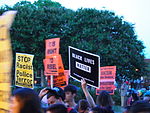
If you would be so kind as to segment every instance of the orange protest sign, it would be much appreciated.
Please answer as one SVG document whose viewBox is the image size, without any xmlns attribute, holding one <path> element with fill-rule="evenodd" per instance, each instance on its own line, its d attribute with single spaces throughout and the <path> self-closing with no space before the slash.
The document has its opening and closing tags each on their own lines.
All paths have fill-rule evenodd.
<svg viewBox="0 0 150 113">
<path fill-rule="evenodd" d="M 58 65 L 59 59 L 59 55 L 51 55 L 50 54 L 49 59 L 44 59 L 43 61 L 44 63 L 45 75 L 58 75 L 58 69 L 59 69 Z"/>
<path fill-rule="evenodd" d="M 102 80 L 115 80 L 116 72 L 116 66 L 107 66 L 103 67 L 100 67 L 101 72 L 99 73 L 101 73 L 100 78 Z"/>
<path fill-rule="evenodd" d="M 111 90 L 106 89 L 108 90 L 104 90 L 107 91 L 110 95 L 114 95 L 114 89 L 109 89 Z M 100 95 L 98 94 L 103 90 L 97 89 L 96 89 L 96 95 Z"/>
<path fill-rule="evenodd" d="M 59 75 L 58 76 L 54 76 L 54 82 L 53 80 L 54 87 L 64 87 L 68 84 L 67 81 L 66 75 L 63 73 L 59 73 Z"/>
<path fill-rule="evenodd" d="M 68 81 L 69 71 L 67 70 L 64 71 L 64 67 L 62 61 L 61 55 L 58 55 L 58 68 L 57 73 L 54 74 L 57 76 L 54 76 L 53 81 L 53 86 L 56 87 L 65 87 L 68 83 Z M 46 77 L 47 76 L 51 76 L 51 74 L 45 72 Z"/>
<path fill-rule="evenodd" d="M 66 76 L 66 82 L 68 86 L 69 80 L 70 71 L 68 70 L 64 70 L 65 78 Z"/>
<path fill-rule="evenodd" d="M 101 84 L 101 85 L 99 89 L 96 89 L 96 95 L 98 95 L 100 91 L 104 90 L 108 92 L 109 94 L 113 95 L 114 93 L 114 91 L 113 91 L 115 88 L 114 81 L 103 81 L 99 83 Z"/>
<path fill-rule="evenodd" d="M 109 92 L 110 94 L 114 94 L 114 90 L 115 88 L 114 83 L 116 75 L 116 66 L 107 66 L 103 67 L 100 67 L 101 72 L 100 79 L 100 88 L 96 89 L 96 95 L 98 95 L 100 91 L 105 90 Z"/>
<path fill-rule="evenodd" d="M 52 57 L 50 56 L 54 54 L 59 54 L 59 50 L 60 46 L 59 48 L 60 38 L 52 38 L 54 39 L 49 39 L 45 40 L 46 45 L 45 54 L 46 58 Z"/>
</svg>

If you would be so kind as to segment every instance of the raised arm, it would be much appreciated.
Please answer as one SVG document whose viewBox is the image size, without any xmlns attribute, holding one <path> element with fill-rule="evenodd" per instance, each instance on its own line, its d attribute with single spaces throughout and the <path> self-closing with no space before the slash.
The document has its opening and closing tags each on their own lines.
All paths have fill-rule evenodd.
<svg viewBox="0 0 150 113">
<path fill-rule="evenodd" d="M 41 101 L 42 99 L 48 92 L 47 88 L 45 88 L 41 90 L 39 94 L 39 97 Z"/>
<path fill-rule="evenodd" d="M 91 108 L 96 107 L 96 105 L 94 101 L 92 96 L 90 94 L 87 88 L 87 84 L 85 80 L 83 79 L 81 79 L 81 83 L 82 89 L 85 95 L 87 100 L 89 103 L 91 107 Z"/>
</svg>

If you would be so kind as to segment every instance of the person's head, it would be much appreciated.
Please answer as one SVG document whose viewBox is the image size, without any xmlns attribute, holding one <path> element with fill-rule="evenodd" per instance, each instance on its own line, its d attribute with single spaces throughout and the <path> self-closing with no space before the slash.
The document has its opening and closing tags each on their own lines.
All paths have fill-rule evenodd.
<svg viewBox="0 0 150 113">
<path fill-rule="evenodd" d="M 15 90 L 12 95 L 11 100 L 10 109 L 10 113 L 41 113 L 40 100 L 36 92 L 35 93 L 32 89 L 26 88 L 19 88 Z"/>
<path fill-rule="evenodd" d="M 89 112 L 90 113 L 114 113 L 113 110 L 112 110 L 108 107 L 96 107 L 92 108 Z"/>
<path fill-rule="evenodd" d="M 148 102 L 150 102 L 150 91 L 148 91 L 144 94 L 143 99 L 144 100 Z"/>
<path fill-rule="evenodd" d="M 83 99 L 79 100 L 79 101 L 76 107 L 76 108 L 79 113 L 88 113 L 90 106 L 87 100 Z"/>
<path fill-rule="evenodd" d="M 107 91 L 101 91 L 97 97 L 96 101 L 97 105 L 105 107 L 106 106 L 112 106 L 113 105 L 113 101 L 110 95 Z"/>
<path fill-rule="evenodd" d="M 132 106 L 127 106 L 123 108 L 123 113 L 129 113 L 130 107 Z"/>
<path fill-rule="evenodd" d="M 142 90 L 138 90 L 137 93 L 138 97 L 142 97 L 143 95 Z"/>
<path fill-rule="evenodd" d="M 137 94 L 138 93 L 133 92 L 135 93 L 132 93 L 132 97 L 134 101 L 140 100 L 139 99 L 139 98 Z"/>
<path fill-rule="evenodd" d="M 54 105 L 50 105 L 46 111 L 46 113 L 67 113 L 67 109 L 65 105 L 63 104 L 52 104 Z"/>
<path fill-rule="evenodd" d="M 68 85 L 64 88 L 65 96 L 65 100 L 68 101 L 74 99 L 74 98 L 76 95 L 77 91 L 77 87 L 71 84 L 69 85 Z"/>
<path fill-rule="evenodd" d="M 135 102 L 134 102 L 131 107 L 129 111 L 129 113 L 150 113 L 150 103 L 146 102 L 148 101 L 139 100 Z"/>
<path fill-rule="evenodd" d="M 47 94 L 47 101 L 49 105 L 59 103 L 63 103 L 65 95 L 64 96 L 64 92 L 61 88 L 57 87 L 52 88 L 54 89 L 47 89 L 49 90 Z"/>
</svg>

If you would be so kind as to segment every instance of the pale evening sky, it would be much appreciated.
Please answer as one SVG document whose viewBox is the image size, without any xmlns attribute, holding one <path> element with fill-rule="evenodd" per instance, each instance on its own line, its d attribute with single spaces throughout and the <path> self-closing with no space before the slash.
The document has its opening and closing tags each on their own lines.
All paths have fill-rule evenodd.
<svg viewBox="0 0 150 113">
<path fill-rule="evenodd" d="M 144 45 L 146 47 L 145 51 L 144 49 L 145 57 L 150 59 L 150 29 L 150 17 L 149 13 L 150 9 L 149 4 L 150 4 L 150 0 L 51 0 L 58 2 L 63 6 L 70 9 L 77 10 L 77 9 L 82 7 L 83 8 L 95 8 L 99 10 L 100 9 L 104 9 L 109 10 L 115 12 L 115 14 L 119 16 L 123 16 L 125 21 L 131 22 L 131 23 L 135 24 L 135 31 L 137 35 L 139 40 L 143 41 Z M 3 4 L 11 5 L 15 4 L 17 2 L 22 0 L 0 0 L 0 6 L 5 5 Z M 32 2 L 36 0 L 27 0 Z"/>
</svg>

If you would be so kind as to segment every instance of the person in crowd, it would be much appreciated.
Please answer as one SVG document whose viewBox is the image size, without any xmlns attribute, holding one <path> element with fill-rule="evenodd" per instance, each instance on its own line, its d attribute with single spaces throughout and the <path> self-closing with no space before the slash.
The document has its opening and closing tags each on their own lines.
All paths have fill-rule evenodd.
<svg viewBox="0 0 150 113">
<path fill-rule="evenodd" d="M 65 97 L 65 93 L 64 93 L 63 89 L 62 89 L 58 87 L 53 87 L 55 88 L 45 88 L 40 91 L 39 96 L 40 98 L 44 98 L 44 96 L 46 96 L 47 102 L 47 103 L 49 106 L 55 104 L 64 104 L 65 105 L 64 101 Z M 77 113 L 76 110 L 75 110 L 72 108 L 65 106 L 68 108 L 66 109 L 70 111 L 67 113 Z M 44 107 L 43 109 L 45 109 Z"/>
<path fill-rule="evenodd" d="M 128 81 L 124 82 L 121 86 L 121 106 L 124 107 L 126 106 L 127 97 L 128 85 Z"/>
<path fill-rule="evenodd" d="M 50 105 L 46 111 L 46 113 L 68 113 L 67 108 L 64 104 L 52 104 L 54 105 Z"/>
<path fill-rule="evenodd" d="M 64 89 L 65 95 L 65 104 L 69 107 L 73 107 L 73 108 L 77 105 L 75 101 L 75 97 L 77 93 L 77 87 L 71 84 L 67 85 Z"/>
<path fill-rule="evenodd" d="M 144 100 L 150 103 L 150 91 L 146 91 L 148 92 L 144 93 L 143 100 Z"/>
<path fill-rule="evenodd" d="M 10 113 L 42 113 L 41 105 L 40 104 L 40 100 L 37 93 L 33 90 L 28 88 L 19 88 L 17 89 L 13 92 L 13 93 L 11 97 L 10 109 Z"/>
<path fill-rule="evenodd" d="M 143 94 L 142 90 L 138 90 L 137 93 L 137 95 L 141 101 L 143 98 Z"/>
<path fill-rule="evenodd" d="M 101 91 L 99 95 L 98 95 L 96 100 L 97 106 L 95 103 L 92 97 L 88 91 L 86 82 L 83 78 L 81 81 L 81 85 L 84 93 L 88 102 L 89 102 L 90 106 L 92 109 L 90 112 L 93 113 L 91 112 L 96 113 L 94 112 L 95 110 L 95 109 L 99 111 L 104 111 L 104 113 L 114 113 L 114 111 L 112 109 L 113 101 L 111 97 L 107 91 Z M 97 112 L 100 113 L 102 112 Z"/>
<path fill-rule="evenodd" d="M 64 100 L 65 96 L 64 92 L 61 88 L 57 87 L 51 88 L 47 87 L 43 89 L 42 89 L 39 94 L 39 96 L 41 100 L 42 104 L 44 103 L 48 104 L 48 105 L 44 105 L 46 107 L 43 107 L 43 105 L 42 106 L 45 110 L 48 106 L 49 105 L 58 103 L 64 104 Z M 43 103 L 43 99 L 43 97 L 45 99 Z"/>
<path fill-rule="evenodd" d="M 75 108 L 78 112 L 79 113 L 88 113 L 90 108 L 90 106 L 87 100 L 83 99 L 79 100 L 79 101 Z"/>
<path fill-rule="evenodd" d="M 139 98 L 136 92 L 134 92 L 130 95 L 132 96 L 132 101 L 131 99 L 130 105 L 131 105 L 135 102 L 139 100 Z"/>
<path fill-rule="evenodd" d="M 123 113 L 129 113 L 130 107 L 132 106 L 127 106 L 122 109 Z"/>
<path fill-rule="evenodd" d="M 129 113 L 150 113 L 150 103 L 146 102 L 148 101 L 139 100 L 139 101 L 134 102 L 130 108 L 129 111 Z"/>
</svg>

